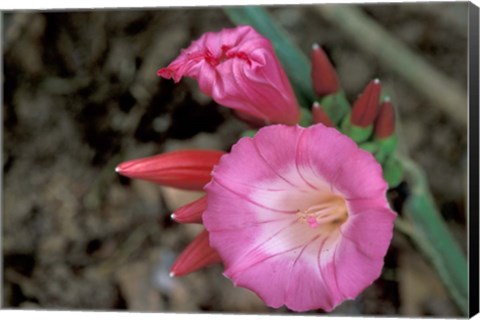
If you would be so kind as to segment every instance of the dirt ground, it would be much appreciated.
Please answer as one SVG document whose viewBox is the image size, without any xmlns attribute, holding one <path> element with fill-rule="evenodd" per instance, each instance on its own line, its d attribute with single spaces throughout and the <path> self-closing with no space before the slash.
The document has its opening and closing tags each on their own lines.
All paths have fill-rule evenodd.
<svg viewBox="0 0 480 320">
<path fill-rule="evenodd" d="M 3 306 L 7 308 L 161 311 L 167 312 L 290 313 L 286 308 L 270 309 L 250 291 L 234 287 L 222 274 L 222 267 L 217 265 L 181 278 L 168 278 L 169 267 L 179 253 L 200 230 L 202 226 L 174 224 L 169 217 L 173 209 L 200 195 L 118 177 L 113 170 L 122 161 L 182 148 L 211 148 L 228 150 L 246 127 L 228 109 L 220 107 L 199 92 L 194 81 L 184 80 L 178 84 L 156 77 L 156 70 L 165 66 L 187 45 L 206 31 L 214 31 L 233 25 L 219 8 L 150 10 L 61 12 L 10 12 L 3 15 L 3 95 L 3 208 Z M 269 8 L 270 12 L 307 55 L 313 42 L 322 43 L 336 65 L 343 86 L 351 102 L 371 78 L 379 77 L 392 94 L 401 121 L 400 142 L 426 171 L 436 201 L 451 230 L 466 250 L 466 199 L 467 131 L 374 58 L 362 52 L 344 35 L 326 22 L 307 6 Z M 395 233 L 382 276 L 355 300 L 346 302 L 332 312 L 337 315 L 459 316 L 460 312 L 452 302 L 435 272 L 404 236 Z M 365 12 L 434 66 L 467 89 L 467 3 L 363 5 Z M 401 186 L 391 193 L 397 196 L 403 192 Z"/>
</svg>

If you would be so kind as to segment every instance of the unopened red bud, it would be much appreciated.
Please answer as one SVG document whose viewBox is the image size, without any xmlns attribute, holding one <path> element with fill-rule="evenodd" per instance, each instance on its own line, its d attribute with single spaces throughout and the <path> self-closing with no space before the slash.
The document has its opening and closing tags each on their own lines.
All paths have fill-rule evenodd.
<svg viewBox="0 0 480 320">
<path fill-rule="evenodd" d="M 312 68 L 311 75 L 314 89 L 316 94 L 321 97 L 334 93 L 338 91 L 340 87 L 337 74 L 333 66 L 325 53 L 318 44 L 314 44 L 312 48 L 311 57 Z"/>
<path fill-rule="evenodd" d="M 354 125 L 360 127 L 365 128 L 373 124 L 378 114 L 379 110 L 379 101 L 381 90 L 380 80 L 376 79 L 371 81 L 363 91 L 359 98 L 357 99 L 352 108 L 352 112 L 350 121 Z"/>
<path fill-rule="evenodd" d="M 177 209 L 170 217 L 177 222 L 182 223 L 202 223 L 202 213 L 206 210 L 207 204 L 206 196 L 199 199 Z"/>
<path fill-rule="evenodd" d="M 314 102 L 312 108 L 312 114 L 313 122 L 314 124 L 319 123 L 321 123 L 328 127 L 332 127 L 336 126 L 334 124 L 328 115 L 318 102 Z"/>
<path fill-rule="evenodd" d="M 128 161 L 122 163 L 115 168 L 116 172 L 124 176 L 150 181 L 161 185 L 179 188 L 189 190 L 203 190 L 203 188 L 211 179 L 211 172 L 213 168 L 218 162 L 224 152 L 215 150 L 180 150 L 166 153 L 150 157 Z"/>
<path fill-rule="evenodd" d="M 176 260 L 171 268 L 170 276 L 180 276 L 185 275 L 200 269 L 209 265 L 221 262 L 221 258 L 215 250 L 209 246 L 208 231 L 204 230 L 186 247 Z"/>
<path fill-rule="evenodd" d="M 388 97 L 382 104 L 380 108 L 379 114 L 375 123 L 374 134 L 376 138 L 383 139 L 390 137 L 394 133 L 395 129 L 395 111 L 393 106 Z"/>
</svg>

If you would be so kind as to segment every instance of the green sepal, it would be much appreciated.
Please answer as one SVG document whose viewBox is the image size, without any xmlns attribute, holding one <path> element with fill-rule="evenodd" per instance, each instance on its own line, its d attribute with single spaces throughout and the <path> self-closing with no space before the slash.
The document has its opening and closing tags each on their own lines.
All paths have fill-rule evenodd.
<svg viewBox="0 0 480 320">
<path fill-rule="evenodd" d="M 313 122 L 312 115 L 310 111 L 304 108 L 300 108 L 300 113 L 301 113 L 299 125 L 303 127 L 306 127 L 310 126 Z"/>
<path fill-rule="evenodd" d="M 359 144 L 359 147 L 364 150 L 374 155 L 375 156 L 378 151 L 378 146 L 376 143 L 372 142 L 366 142 Z"/>
<path fill-rule="evenodd" d="M 345 134 L 351 138 L 358 144 L 362 143 L 368 140 L 371 135 L 372 135 L 373 129 L 373 125 L 369 125 L 368 127 L 363 128 L 352 124 L 350 120 L 351 116 L 351 114 L 347 116 L 346 116 L 342 122 L 341 127 L 341 131 Z"/>
<path fill-rule="evenodd" d="M 371 153 L 381 165 L 384 163 L 389 154 L 387 154 L 380 149 L 379 144 L 375 141 L 368 141 L 359 144 L 359 147 L 364 150 Z"/>
<path fill-rule="evenodd" d="M 241 136 L 242 138 L 245 137 L 252 137 L 256 134 L 258 130 L 254 129 L 248 129 L 250 130 L 246 130 L 242 132 Z"/>
<path fill-rule="evenodd" d="M 340 125 L 342 121 L 345 117 L 350 111 L 350 106 L 342 89 L 336 93 L 327 96 L 323 98 L 320 102 L 321 106 L 335 125 Z"/>
<path fill-rule="evenodd" d="M 379 148 L 378 144 L 375 143 L 376 147 L 377 145 L 377 150 L 375 154 L 374 155 L 376 159 L 382 166 L 388 157 L 390 155 L 384 152 L 380 149 Z"/>
<path fill-rule="evenodd" d="M 393 188 L 397 186 L 402 182 L 404 174 L 403 173 L 403 168 L 400 163 L 395 156 L 391 155 L 393 156 L 388 157 L 382 165 L 383 173 L 385 179 L 389 186 L 389 188 Z"/>
<path fill-rule="evenodd" d="M 373 140 L 378 144 L 379 150 L 387 155 L 392 154 L 396 149 L 398 143 L 398 139 L 396 135 L 394 134 L 386 138 L 382 139 L 375 138 L 377 139 Z"/>
</svg>

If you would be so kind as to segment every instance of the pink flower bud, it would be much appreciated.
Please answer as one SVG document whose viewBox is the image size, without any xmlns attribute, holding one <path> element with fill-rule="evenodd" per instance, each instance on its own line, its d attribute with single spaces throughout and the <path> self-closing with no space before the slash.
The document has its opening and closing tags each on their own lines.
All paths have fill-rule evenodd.
<svg viewBox="0 0 480 320">
<path fill-rule="evenodd" d="M 321 97 L 334 93 L 338 91 L 340 87 L 337 74 L 333 66 L 329 60 L 325 52 L 321 48 L 318 44 L 314 44 L 312 48 L 311 57 L 312 68 L 311 75 L 312 80 L 314 89 L 316 94 Z"/>
<path fill-rule="evenodd" d="M 379 114 L 377 119 L 375 125 L 374 133 L 376 137 L 380 139 L 384 139 L 390 136 L 394 133 L 395 129 L 395 111 L 392 104 L 388 98 L 381 105 Z"/>
<path fill-rule="evenodd" d="M 176 222 L 183 223 L 202 223 L 202 215 L 206 208 L 207 204 L 206 198 L 205 196 L 201 198 L 177 209 L 171 216 Z"/>
<path fill-rule="evenodd" d="M 314 124 L 319 123 L 321 123 L 328 127 L 335 127 L 334 123 L 332 121 L 328 115 L 318 102 L 314 102 L 313 106 L 312 107 L 312 112 L 313 122 Z"/>
<path fill-rule="evenodd" d="M 379 108 L 379 101 L 381 90 L 381 85 L 379 80 L 375 79 L 370 82 L 359 97 L 354 104 L 352 108 L 351 123 L 354 125 L 364 128 L 369 126 L 373 124 L 377 116 Z"/>
<path fill-rule="evenodd" d="M 189 190 L 202 190 L 205 184 L 209 182 L 211 178 L 210 174 L 213 168 L 218 162 L 224 152 L 213 150 L 184 150 L 170 152 L 150 157 L 128 161 L 124 162 L 117 166 L 116 172 L 124 176 L 150 181 L 158 184 L 168 186 Z"/>
<path fill-rule="evenodd" d="M 221 259 L 215 250 L 209 246 L 208 232 L 204 230 L 186 247 L 176 260 L 171 268 L 170 276 L 182 276 L 190 273 L 212 264 L 221 262 Z"/>
<path fill-rule="evenodd" d="M 176 83 L 184 76 L 193 78 L 197 80 L 201 91 L 214 99 L 217 103 L 263 120 L 266 123 L 282 123 L 292 125 L 298 123 L 300 116 L 300 111 L 295 95 L 286 75 L 279 62 L 270 41 L 258 33 L 251 26 L 241 26 L 231 29 L 224 29 L 217 33 L 210 32 L 206 33 L 187 48 L 167 67 L 159 70 L 158 75 L 168 79 L 172 78 Z"/>
</svg>

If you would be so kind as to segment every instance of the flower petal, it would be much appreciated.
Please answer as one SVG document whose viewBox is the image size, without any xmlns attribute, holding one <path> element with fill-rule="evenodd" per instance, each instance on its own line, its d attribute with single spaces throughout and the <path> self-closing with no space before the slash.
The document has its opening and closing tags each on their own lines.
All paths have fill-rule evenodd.
<svg viewBox="0 0 480 320">
<path fill-rule="evenodd" d="M 172 214 L 172 218 L 177 222 L 182 223 L 202 223 L 202 215 L 205 210 L 207 206 L 206 196 L 204 196 L 199 199 L 179 208 Z"/>
<path fill-rule="evenodd" d="M 185 76 L 197 79 L 201 91 L 214 99 L 217 103 L 261 119 L 265 123 L 283 123 L 292 125 L 298 123 L 300 116 L 300 110 L 293 90 L 276 56 L 273 48 L 269 40 L 258 33 L 251 26 L 241 26 L 231 29 L 224 29 L 217 33 L 210 32 L 205 34 L 186 49 L 167 67 L 159 70 L 157 75 L 167 78 L 173 78 L 176 83 Z"/>
<path fill-rule="evenodd" d="M 217 164 L 224 152 L 213 150 L 183 150 L 177 151 L 169 152 L 154 156 L 124 162 L 117 166 L 116 171 L 120 174 L 132 178 L 147 180 L 159 184 L 189 190 L 202 190 L 205 184 L 209 182 L 211 178 L 210 174 L 215 164 Z"/>
<path fill-rule="evenodd" d="M 349 160 L 344 162 L 343 166 L 334 179 L 335 188 L 349 200 L 358 199 L 384 199 L 388 185 L 383 178 L 382 169 L 380 165 L 370 153 L 361 149 L 357 149 L 356 151 L 349 155 Z"/>
<path fill-rule="evenodd" d="M 204 230 L 186 247 L 173 264 L 171 268 L 171 276 L 182 276 L 190 273 L 209 265 L 221 262 L 221 259 L 215 250 L 210 247 L 208 237 L 208 232 Z"/>
<path fill-rule="evenodd" d="M 386 187 L 380 167 L 369 153 L 361 150 L 353 141 L 336 130 L 319 124 L 306 128 L 276 125 L 263 128 L 252 138 L 242 138 L 214 169 L 212 181 L 205 187 L 208 203 L 203 216 L 204 225 L 210 233 L 210 243 L 221 257 L 225 267 L 225 274 L 237 285 L 248 288 L 258 294 L 270 307 L 285 305 L 296 312 L 320 308 L 329 311 L 346 299 L 353 298 L 379 276 L 385 254 L 391 239 L 395 215 L 390 209 L 385 195 Z"/>
<path fill-rule="evenodd" d="M 363 290 L 370 285 L 379 277 L 384 263 L 382 258 L 373 259 L 362 251 L 359 250 L 356 244 L 343 238 L 336 251 L 334 264 L 337 284 L 340 291 L 347 299 L 353 299 Z"/>
<path fill-rule="evenodd" d="M 322 97 L 334 93 L 338 91 L 340 87 L 337 74 L 332 64 L 327 56 L 325 52 L 318 44 L 314 44 L 312 48 L 311 57 L 312 68 L 311 75 L 313 85 L 315 92 L 317 96 Z"/>
<path fill-rule="evenodd" d="M 391 209 L 370 207 L 367 211 L 352 213 L 348 220 L 341 228 L 342 237 L 356 246 L 358 250 L 373 259 L 382 259 L 384 256 L 391 241 L 394 221 L 397 215 L 390 210 Z"/>
</svg>

